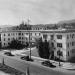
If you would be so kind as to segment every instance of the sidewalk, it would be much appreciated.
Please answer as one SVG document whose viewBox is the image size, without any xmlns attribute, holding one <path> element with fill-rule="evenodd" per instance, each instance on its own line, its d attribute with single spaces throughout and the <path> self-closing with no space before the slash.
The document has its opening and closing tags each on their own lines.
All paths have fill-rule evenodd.
<svg viewBox="0 0 75 75">
<path fill-rule="evenodd" d="M 75 70 L 75 64 L 73 63 L 63 63 L 62 67 L 60 67 L 68 70 Z"/>
<path fill-rule="evenodd" d="M 52 62 L 54 66 L 55 64 L 55 66 L 63 69 L 70 70 L 75 70 L 75 63 L 64 62 L 60 62 L 61 66 L 59 67 L 59 62 L 52 60 L 50 60 L 51 64 Z M 37 57 L 32 56 L 32 58 L 39 61 L 39 62 L 42 61 L 40 62 L 45 61 L 48 59 L 45 59 Z"/>
</svg>

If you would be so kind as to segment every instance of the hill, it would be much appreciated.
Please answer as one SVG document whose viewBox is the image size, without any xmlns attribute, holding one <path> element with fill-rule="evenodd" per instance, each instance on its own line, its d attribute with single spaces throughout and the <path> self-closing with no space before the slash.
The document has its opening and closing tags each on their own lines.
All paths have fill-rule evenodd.
<svg viewBox="0 0 75 75">
<path fill-rule="evenodd" d="M 65 24 L 75 23 L 75 19 L 71 19 L 73 20 L 66 20 L 58 22 L 58 24 L 62 24 L 67 23 Z"/>
</svg>

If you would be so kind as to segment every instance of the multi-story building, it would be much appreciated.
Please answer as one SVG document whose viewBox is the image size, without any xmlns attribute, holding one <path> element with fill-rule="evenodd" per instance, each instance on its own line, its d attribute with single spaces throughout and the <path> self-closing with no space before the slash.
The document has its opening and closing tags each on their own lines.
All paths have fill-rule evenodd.
<svg viewBox="0 0 75 75">
<path fill-rule="evenodd" d="M 54 47 L 53 52 L 54 50 L 54 55 L 55 57 L 59 57 L 59 50 L 61 53 L 60 59 L 65 60 L 65 61 L 70 59 L 70 58 L 75 56 L 75 30 L 70 30 L 63 29 L 59 30 L 50 30 L 42 31 L 42 35 L 47 37 L 44 39 L 47 39 L 49 42 L 50 40 L 50 45 L 51 45 Z"/>
<path fill-rule="evenodd" d="M 66 61 L 66 60 L 70 59 L 70 58 L 75 56 L 75 30 L 70 30 L 62 29 L 58 29 L 56 30 L 38 30 L 40 31 L 36 30 L 10 30 L 6 31 L 5 29 L 5 31 L 1 31 L 0 34 L 0 46 L 1 44 L 3 48 L 4 47 L 8 46 L 10 42 L 14 39 L 16 39 L 20 41 L 21 43 L 25 44 L 25 42 L 29 41 L 29 34 L 30 36 L 30 40 L 31 42 L 35 42 L 35 38 L 42 37 L 43 41 L 44 39 L 48 39 L 46 40 L 49 41 L 51 47 L 54 47 L 52 48 L 53 52 L 53 56 L 55 57 L 59 57 L 59 49 L 61 52 L 61 56 L 60 57 L 61 59 Z"/>
<path fill-rule="evenodd" d="M 38 37 L 38 38 L 41 37 L 41 33 L 39 31 L 35 30 L 34 31 L 30 30 L 4 30 L 0 32 L 1 46 L 3 47 L 7 47 L 12 40 L 15 39 L 19 41 L 23 44 L 26 44 L 24 43 L 29 42 L 29 34 L 30 36 L 30 42 L 35 42 L 35 38 Z"/>
</svg>

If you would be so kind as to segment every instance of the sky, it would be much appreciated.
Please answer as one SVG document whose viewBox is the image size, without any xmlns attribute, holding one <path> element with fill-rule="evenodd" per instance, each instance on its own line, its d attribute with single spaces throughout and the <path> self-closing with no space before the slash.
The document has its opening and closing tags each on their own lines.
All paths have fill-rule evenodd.
<svg viewBox="0 0 75 75">
<path fill-rule="evenodd" d="M 29 17 L 30 21 L 30 24 L 45 24 L 52 23 L 56 23 L 62 20 L 66 20 L 75 19 L 75 0 L 0 0 L 0 25 L 17 25 L 21 23 L 22 21 L 26 22 Z"/>
</svg>

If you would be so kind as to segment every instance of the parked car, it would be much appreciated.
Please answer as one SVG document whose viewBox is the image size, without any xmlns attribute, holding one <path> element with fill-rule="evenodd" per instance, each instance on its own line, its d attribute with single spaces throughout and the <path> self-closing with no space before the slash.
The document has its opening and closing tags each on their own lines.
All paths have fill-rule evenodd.
<svg viewBox="0 0 75 75">
<path fill-rule="evenodd" d="M 4 54 L 8 56 L 13 56 L 15 55 L 11 54 L 11 52 L 5 52 Z"/>
<path fill-rule="evenodd" d="M 54 65 L 49 61 L 45 61 L 41 63 L 43 64 L 42 65 L 50 67 L 57 67 Z"/>
<path fill-rule="evenodd" d="M 28 61 L 29 60 L 29 56 L 27 54 L 26 56 L 22 56 L 21 59 L 23 60 L 27 60 Z"/>
<path fill-rule="evenodd" d="M 28 55 L 24 56 L 22 56 L 21 59 L 24 60 L 29 61 L 33 61 L 33 59 L 30 59 Z"/>
</svg>

